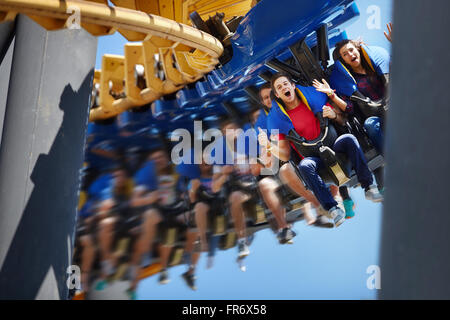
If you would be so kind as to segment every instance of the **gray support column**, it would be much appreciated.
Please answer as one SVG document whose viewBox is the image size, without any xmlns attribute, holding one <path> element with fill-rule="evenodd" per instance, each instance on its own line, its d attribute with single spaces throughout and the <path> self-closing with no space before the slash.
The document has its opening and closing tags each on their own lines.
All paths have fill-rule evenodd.
<svg viewBox="0 0 450 320">
<path fill-rule="evenodd" d="M 8 22 L 0 23 L 0 65 L 7 51 L 14 36 L 14 29 L 15 24 L 12 20 Z"/>
<path fill-rule="evenodd" d="M 11 64 L 12 60 L 13 46 L 12 42 L 14 37 L 14 22 L 0 23 L 0 146 L 1 144 L 1 139 L 2 135 L 3 123 L 5 112 L 7 96 L 10 74 Z"/>
<path fill-rule="evenodd" d="M 3 127 L 7 98 L 8 89 L 9 83 L 13 52 L 14 40 L 10 45 L 10 46 L 5 55 L 2 62 L 0 64 L 0 146 L 1 142 Z"/>
<path fill-rule="evenodd" d="M 71 261 L 76 216 L 77 194 L 79 183 L 79 171 L 82 165 L 89 102 L 96 54 L 97 39 L 83 30 L 65 30 L 48 32 L 25 16 L 19 16 L 16 21 L 15 43 L 0 155 L 0 299 L 66 299 L 68 294 L 66 269 Z"/>
<path fill-rule="evenodd" d="M 450 30 L 450 20 L 447 15 L 450 10 L 450 2 L 446 0 L 425 1 L 421 0 L 395 0 L 394 5 L 394 33 L 391 100 L 387 127 L 386 148 L 387 161 L 386 180 L 387 191 L 383 215 L 381 254 L 381 287 L 379 299 L 450 299 L 450 207 L 449 203 L 450 127 L 450 108 L 449 101 L 450 85 L 448 53 L 450 49 L 448 38 Z"/>
</svg>

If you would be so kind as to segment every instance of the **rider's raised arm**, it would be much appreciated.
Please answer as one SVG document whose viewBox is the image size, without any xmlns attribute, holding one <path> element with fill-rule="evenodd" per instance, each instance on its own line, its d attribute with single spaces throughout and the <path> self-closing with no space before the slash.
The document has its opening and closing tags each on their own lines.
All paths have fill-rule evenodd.
<svg viewBox="0 0 450 320">
<path fill-rule="evenodd" d="M 197 199 L 196 200 L 196 195 L 197 191 L 201 184 L 200 180 L 198 179 L 192 179 L 190 183 L 189 194 L 189 198 L 191 202 L 191 203 L 195 203 Z"/>
</svg>

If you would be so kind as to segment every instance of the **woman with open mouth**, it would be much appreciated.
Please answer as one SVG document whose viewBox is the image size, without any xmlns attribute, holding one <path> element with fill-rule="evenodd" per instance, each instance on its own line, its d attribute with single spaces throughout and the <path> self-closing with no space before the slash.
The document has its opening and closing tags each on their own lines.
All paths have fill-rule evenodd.
<svg viewBox="0 0 450 320">
<path fill-rule="evenodd" d="M 328 99 L 327 95 L 317 91 L 312 87 L 295 86 L 288 74 L 278 73 L 272 77 L 271 83 L 274 94 L 277 99 L 273 103 L 272 109 L 268 119 L 268 130 L 279 130 L 279 143 L 276 149 L 276 156 L 283 161 L 288 161 L 291 157 L 291 145 L 286 137 L 293 129 L 300 136 L 309 141 L 313 140 L 320 136 L 321 132 L 320 120 L 315 115 L 321 112 L 323 117 L 342 124 L 343 120 L 341 113 L 335 110 L 327 103 Z M 293 149 L 303 158 L 298 167 L 308 187 L 312 190 L 324 209 L 328 211 L 328 216 L 334 220 L 335 226 L 341 225 L 345 220 L 345 214 L 333 197 L 322 178 L 318 172 L 324 162 L 317 156 L 303 156 L 293 145 Z M 333 151 L 344 154 L 348 157 L 365 192 L 366 199 L 376 202 L 382 201 L 382 197 L 377 188 L 373 184 L 373 178 L 357 139 L 352 134 L 345 134 L 340 136 L 329 146 Z"/>
<path fill-rule="evenodd" d="M 368 116 L 355 108 L 354 103 L 351 97 L 354 93 L 351 89 L 347 89 L 347 85 L 339 73 L 345 73 L 350 77 L 347 77 L 354 89 L 372 101 L 381 101 L 386 98 L 388 81 L 389 65 L 389 56 L 384 49 L 376 47 L 371 47 L 364 45 L 361 41 L 351 40 L 344 40 L 336 44 L 333 54 L 334 61 L 336 62 L 330 80 L 333 87 L 346 103 L 344 111 L 352 115 L 356 114 L 362 118 L 367 133 L 375 148 L 382 154 L 383 148 L 383 121 L 382 116 L 376 115 Z"/>
</svg>

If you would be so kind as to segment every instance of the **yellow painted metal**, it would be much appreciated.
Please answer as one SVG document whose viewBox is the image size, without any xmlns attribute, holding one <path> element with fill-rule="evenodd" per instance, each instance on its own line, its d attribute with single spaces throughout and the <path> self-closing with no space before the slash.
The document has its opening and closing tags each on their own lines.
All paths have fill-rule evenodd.
<svg viewBox="0 0 450 320">
<path fill-rule="evenodd" d="M 177 42 L 183 43 L 194 48 L 198 48 L 217 58 L 222 54 L 223 48 L 220 42 L 212 36 L 201 31 L 157 15 L 148 14 L 144 12 L 118 7 L 111 7 L 99 3 L 79 0 L 0 0 L 0 17 L 12 19 L 12 15 L 4 14 L 10 12 L 14 14 L 18 12 L 29 15 L 38 20 L 43 27 L 53 30 L 61 23 L 58 20 L 68 21 L 73 13 L 69 8 L 78 8 L 80 16 L 81 23 L 92 24 L 114 28 L 132 41 L 144 40 L 149 35 L 157 36 Z M 41 20 L 36 17 L 43 17 Z"/>
<path fill-rule="evenodd" d="M 102 59 L 102 70 L 100 74 L 100 80 L 99 82 L 100 86 L 99 99 L 100 107 L 90 110 L 90 120 L 106 119 L 106 118 L 114 116 L 121 112 L 114 110 L 113 104 L 115 100 L 113 96 L 110 93 L 110 84 L 112 84 L 111 90 L 119 94 L 123 92 L 124 88 L 123 84 L 124 74 L 124 57 L 116 55 L 104 55 Z M 95 84 L 95 77 L 94 82 Z"/>
<path fill-rule="evenodd" d="M 81 26 L 87 31 L 94 36 L 103 36 L 110 35 L 116 32 L 117 30 L 113 27 L 106 26 L 102 26 L 97 24 L 87 23 L 80 23 Z"/>
<path fill-rule="evenodd" d="M 124 52 L 125 50 L 125 91 L 127 99 L 131 100 L 136 106 L 144 105 L 149 102 L 141 97 L 141 89 L 136 85 L 135 76 L 135 67 L 138 65 L 144 65 L 143 48 L 142 43 L 132 44 L 130 43 L 125 45 Z"/>
<path fill-rule="evenodd" d="M 183 19 L 183 0 L 174 0 L 174 16 L 173 20 L 177 21 L 178 22 L 185 23 Z"/>
<path fill-rule="evenodd" d="M 169 19 L 174 20 L 174 4 L 173 0 L 158 0 L 159 5 L 159 9 L 160 15 L 164 17 Z"/>
<path fill-rule="evenodd" d="M 343 170 L 341 166 L 337 163 L 336 165 L 330 167 L 331 170 L 338 180 L 339 184 L 339 186 L 341 186 L 346 183 L 350 180 L 346 175 Z"/>
<path fill-rule="evenodd" d="M 168 228 L 166 231 L 165 236 L 163 242 L 164 245 L 169 246 L 173 246 L 175 243 L 177 235 L 177 229 L 175 228 Z"/>
<path fill-rule="evenodd" d="M 129 267 L 130 266 L 126 263 L 123 263 L 118 266 L 117 270 L 112 279 L 116 281 L 121 280 L 119 279 L 123 278 Z"/>
<path fill-rule="evenodd" d="M 190 12 L 197 11 L 202 18 L 202 19 L 206 20 L 209 16 L 213 16 L 216 12 L 220 12 L 225 14 L 225 21 L 235 16 L 241 16 L 246 14 L 254 5 L 254 1 L 250 0 L 217 0 L 213 1 L 209 0 L 192 1 L 188 7 L 189 14 Z"/>
<path fill-rule="evenodd" d="M 181 263 L 183 257 L 184 249 L 181 247 L 177 247 L 174 252 L 169 263 L 169 266 L 172 266 L 177 265 Z"/>
<path fill-rule="evenodd" d="M 79 198 L 78 206 L 78 210 L 81 210 L 82 206 L 83 207 L 87 200 L 87 195 L 86 191 L 80 191 Z"/>
<path fill-rule="evenodd" d="M 223 215 L 218 215 L 220 216 L 216 216 L 214 220 L 214 235 L 220 235 L 225 233 L 226 231 L 226 225 L 225 216 Z"/>
<path fill-rule="evenodd" d="M 153 14 L 160 14 L 182 22 L 188 22 L 189 6 L 193 4 L 207 5 L 211 9 L 211 4 L 218 1 L 168 0 L 111 0 L 115 7 L 110 7 L 107 0 L 0 0 L 0 22 L 14 20 L 18 13 L 25 14 L 48 30 L 56 30 L 69 27 L 74 21 L 73 14 L 79 14 L 79 25 L 94 36 L 110 35 L 117 31 L 130 41 L 142 41 L 142 44 L 126 44 L 125 49 L 125 56 L 105 55 L 102 61 L 102 71 L 96 71 L 94 78 L 94 98 L 98 97 L 95 107 L 91 109 L 89 120 L 93 121 L 113 117 L 126 110 L 149 103 L 180 89 L 185 85 L 196 81 L 215 68 L 223 51 L 222 44 L 214 37 L 190 26 Z M 143 64 L 145 72 L 146 88 L 142 90 L 135 85 L 134 71 L 136 64 Z M 160 70 L 154 66 L 159 60 Z"/>
<path fill-rule="evenodd" d="M 157 75 L 158 71 L 155 67 L 156 62 L 154 58 L 158 56 L 161 60 L 159 48 L 165 48 L 170 47 L 174 44 L 169 40 L 167 40 L 155 37 L 153 37 L 147 41 L 143 42 L 146 82 L 147 80 L 147 86 L 149 90 L 155 92 L 150 95 L 156 93 L 160 96 L 166 94 L 172 93 L 180 89 L 181 87 L 177 85 L 170 80 L 165 80 L 160 79 Z M 145 96 L 149 96 L 149 91 L 144 89 L 141 94 Z"/>
<path fill-rule="evenodd" d="M 160 272 L 162 268 L 162 265 L 159 263 L 155 263 L 145 268 L 140 270 L 138 277 L 139 280 L 149 277 L 155 274 Z"/>
<path fill-rule="evenodd" d="M 237 236 L 235 232 L 233 231 L 226 234 L 226 239 L 224 249 L 228 249 L 234 246 L 236 242 Z"/>
<path fill-rule="evenodd" d="M 264 208 L 260 205 L 257 205 L 256 208 L 256 219 L 255 223 L 258 224 L 263 223 L 267 221 L 266 219 L 265 212 Z"/>
</svg>

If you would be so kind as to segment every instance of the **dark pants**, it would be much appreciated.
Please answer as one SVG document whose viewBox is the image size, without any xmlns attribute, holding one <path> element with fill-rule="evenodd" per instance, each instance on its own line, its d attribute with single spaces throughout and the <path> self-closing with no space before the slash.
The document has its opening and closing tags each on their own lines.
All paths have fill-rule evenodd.
<svg viewBox="0 0 450 320">
<path fill-rule="evenodd" d="M 346 134 L 339 137 L 335 142 L 332 148 L 335 152 L 345 154 L 350 161 L 356 173 L 358 180 L 363 188 L 369 187 L 373 182 L 372 175 L 368 167 L 363 153 L 356 138 L 350 134 Z M 313 192 L 324 209 L 328 210 L 337 205 L 337 204 L 323 180 L 318 173 L 323 164 L 322 160 L 317 157 L 309 157 L 302 160 L 299 165 L 299 169 L 309 189 Z"/>
<path fill-rule="evenodd" d="M 382 129 L 382 125 L 381 121 L 379 117 L 371 117 L 367 119 L 366 119 L 364 123 L 364 127 L 366 130 L 368 136 L 374 146 L 378 152 L 382 154 L 383 152 L 383 144 L 384 138 Z"/>
</svg>

